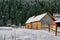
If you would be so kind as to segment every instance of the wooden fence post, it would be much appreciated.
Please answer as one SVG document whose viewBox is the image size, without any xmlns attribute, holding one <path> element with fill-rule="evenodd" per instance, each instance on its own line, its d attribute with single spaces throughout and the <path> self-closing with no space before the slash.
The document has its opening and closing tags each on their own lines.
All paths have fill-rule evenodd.
<svg viewBox="0 0 60 40">
<path fill-rule="evenodd" d="M 4 33 L 4 40 L 6 40 L 6 35 Z"/>
<path fill-rule="evenodd" d="M 14 37 L 11 33 L 12 39 L 13 40 L 14 40 Z"/>
<path fill-rule="evenodd" d="M 15 40 L 16 40 L 16 31 L 15 33 Z M 15 27 L 15 29 L 16 29 L 16 28 Z"/>
<path fill-rule="evenodd" d="M 50 33 L 50 24 L 48 24 L 49 31 Z"/>
<path fill-rule="evenodd" d="M 32 22 L 31 24 L 31 30 L 32 28 Z"/>
<path fill-rule="evenodd" d="M 55 36 L 57 36 L 57 27 L 56 25 L 55 32 Z"/>
<path fill-rule="evenodd" d="M 16 34 L 15 36 L 15 40 L 16 40 Z"/>
<path fill-rule="evenodd" d="M 2 40 L 3 40 L 2 34 L 0 35 L 1 39 Z"/>
</svg>

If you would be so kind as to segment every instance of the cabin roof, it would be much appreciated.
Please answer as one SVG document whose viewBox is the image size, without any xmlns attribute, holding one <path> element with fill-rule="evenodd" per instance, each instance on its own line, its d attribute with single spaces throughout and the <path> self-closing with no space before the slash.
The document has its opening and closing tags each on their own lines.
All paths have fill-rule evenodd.
<svg viewBox="0 0 60 40">
<path fill-rule="evenodd" d="M 25 22 L 28 23 L 35 22 L 36 21 L 40 21 L 46 14 L 47 16 L 47 13 L 43 13 L 43 14 L 36 16 L 31 17 Z M 50 16 L 50 15 L 49 14 L 49 16 Z"/>
<path fill-rule="evenodd" d="M 29 18 L 26 22 L 27 23 L 33 22 L 32 21 L 35 16 L 33 16 Z"/>
<path fill-rule="evenodd" d="M 42 19 L 47 13 L 45 13 L 40 15 L 39 15 L 34 18 L 33 21 L 38 21 Z"/>
</svg>

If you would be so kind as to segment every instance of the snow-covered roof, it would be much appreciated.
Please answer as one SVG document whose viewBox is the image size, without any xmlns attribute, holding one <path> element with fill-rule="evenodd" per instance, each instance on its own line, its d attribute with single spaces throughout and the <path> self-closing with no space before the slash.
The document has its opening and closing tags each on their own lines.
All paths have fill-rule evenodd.
<svg viewBox="0 0 60 40">
<path fill-rule="evenodd" d="M 45 13 L 40 15 L 39 15 L 34 18 L 33 21 L 38 21 L 42 19 L 47 13 Z"/>
<path fill-rule="evenodd" d="M 35 16 L 33 16 L 29 18 L 26 22 L 27 23 L 28 23 L 32 22 Z"/>
<path fill-rule="evenodd" d="M 26 22 L 27 23 L 28 23 L 41 20 L 47 13 L 46 13 L 39 15 L 35 17 L 35 16 L 29 18 Z"/>
<path fill-rule="evenodd" d="M 56 13 L 53 13 L 53 16 L 60 16 L 60 14 Z"/>
<path fill-rule="evenodd" d="M 54 21 L 56 22 L 60 22 L 60 20 L 56 20 L 58 21 Z"/>
<path fill-rule="evenodd" d="M 17 25 L 12 24 L 14 25 L 10 25 L 13 26 L 15 27 Z"/>
</svg>

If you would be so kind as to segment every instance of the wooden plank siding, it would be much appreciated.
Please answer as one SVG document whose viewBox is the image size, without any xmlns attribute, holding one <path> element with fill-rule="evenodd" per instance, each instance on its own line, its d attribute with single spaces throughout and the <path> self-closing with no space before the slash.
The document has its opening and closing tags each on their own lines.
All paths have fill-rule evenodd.
<svg viewBox="0 0 60 40">
<path fill-rule="evenodd" d="M 35 21 L 37 22 L 33 22 L 32 25 L 33 28 L 31 29 L 37 29 L 35 30 L 41 29 L 41 25 L 40 21 Z"/>
<path fill-rule="evenodd" d="M 41 26 L 44 27 L 48 27 L 48 24 L 52 25 L 53 24 L 53 20 L 47 15 L 41 19 Z"/>
<path fill-rule="evenodd" d="M 27 29 L 31 29 L 31 23 L 27 23 L 25 28 Z"/>
</svg>

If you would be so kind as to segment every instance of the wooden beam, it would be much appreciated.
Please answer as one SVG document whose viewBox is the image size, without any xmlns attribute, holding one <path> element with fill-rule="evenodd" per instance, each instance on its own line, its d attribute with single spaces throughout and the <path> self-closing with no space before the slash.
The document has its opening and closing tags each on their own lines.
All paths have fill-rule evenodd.
<svg viewBox="0 0 60 40">
<path fill-rule="evenodd" d="M 55 32 L 55 36 L 57 36 L 57 27 L 56 25 Z"/>
<path fill-rule="evenodd" d="M 49 23 L 48 26 L 49 29 L 48 29 L 50 33 L 50 25 Z"/>
<path fill-rule="evenodd" d="M 32 28 L 32 22 L 31 24 L 31 30 Z"/>
</svg>

